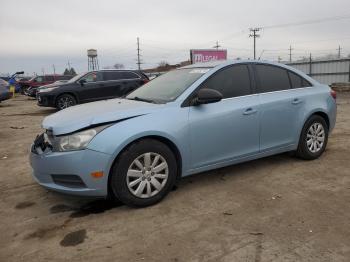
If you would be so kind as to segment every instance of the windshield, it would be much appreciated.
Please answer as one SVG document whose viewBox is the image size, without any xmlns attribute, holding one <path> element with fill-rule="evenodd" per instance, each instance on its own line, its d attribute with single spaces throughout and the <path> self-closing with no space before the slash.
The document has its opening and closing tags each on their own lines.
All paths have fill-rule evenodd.
<svg viewBox="0 0 350 262">
<path fill-rule="evenodd" d="M 80 78 L 86 74 L 86 72 L 82 73 L 81 73 L 77 75 L 70 79 L 67 83 L 71 83 L 75 82 Z"/>
<path fill-rule="evenodd" d="M 132 92 L 125 98 L 129 99 L 157 103 L 164 103 L 168 102 L 173 101 L 179 96 L 192 84 L 204 74 L 210 70 L 209 68 L 192 68 L 188 69 L 179 69 L 171 71 L 156 78 Z"/>
</svg>

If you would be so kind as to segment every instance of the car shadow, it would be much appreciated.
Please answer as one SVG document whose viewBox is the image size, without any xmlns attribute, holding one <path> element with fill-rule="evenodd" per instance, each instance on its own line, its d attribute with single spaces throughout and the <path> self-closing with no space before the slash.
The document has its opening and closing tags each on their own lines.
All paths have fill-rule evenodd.
<svg viewBox="0 0 350 262">
<path fill-rule="evenodd" d="M 301 160 L 291 157 L 291 153 L 285 153 L 276 155 L 263 158 L 242 163 L 229 166 L 188 176 L 181 178 L 177 184 L 173 187 L 172 191 L 177 191 L 177 189 L 188 190 L 191 190 L 191 186 L 195 187 L 195 185 L 190 185 L 205 179 L 207 183 L 214 182 L 219 179 L 224 181 L 229 177 L 246 175 L 245 171 L 251 169 L 253 167 L 258 169 L 270 165 L 272 166 L 279 163 L 290 163 Z M 50 208 L 50 213 L 53 214 L 64 212 L 70 212 L 69 217 L 72 218 L 79 218 L 88 216 L 92 214 L 100 214 L 110 210 L 125 206 L 124 204 L 116 200 L 105 199 L 103 198 L 99 199 L 93 198 L 84 198 L 77 196 L 68 196 L 60 193 L 52 192 L 58 198 L 57 202 L 70 203 L 68 204 L 59 204 L 55 205 Z M 176 194 L 180 193 L 182 191 L 180 190 Z"/>
</svg>

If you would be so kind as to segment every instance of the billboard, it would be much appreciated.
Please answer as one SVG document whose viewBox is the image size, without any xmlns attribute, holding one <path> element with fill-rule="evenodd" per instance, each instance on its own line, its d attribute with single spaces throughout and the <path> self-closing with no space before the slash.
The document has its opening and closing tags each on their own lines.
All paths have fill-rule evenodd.
<svg viewBox="0 0 350 262">
<path fill-rule="evenodd" d="M 208 62 L 210 61 L 225 60 L 227 59 L 227 50 L 207 49 L 194 49 L 190 50 L 190 52 L 191 64 L 197 63 Z"/>
</svg>

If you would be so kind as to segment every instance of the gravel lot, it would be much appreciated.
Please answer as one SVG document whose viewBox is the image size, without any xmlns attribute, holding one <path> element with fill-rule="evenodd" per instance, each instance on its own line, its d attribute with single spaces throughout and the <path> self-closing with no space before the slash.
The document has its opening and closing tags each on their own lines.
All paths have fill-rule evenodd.
<svg viewBox="0 0 350 262">
<path fill-rule="evenodd" d="M 43 118 L 56 110 L 37 107 L 35 101 L 22 96 L 0 103 L 0 219 L 0 261 L 191 261 L 350 261 L 350 93 L 338 93 L 338 117 L 336 127 L 330 137 L 326 152 L 320 159 L 313 161 L 304 161 L 293 158 L 286 154 L 278 155 L 197 175 L 183 179 L 176 190 L 172 191 L 161 203 L 145 209 L 134 209 L 124 206 L 115 206 L 107 201 L 73 198 L 46 191 L 33 181 L 28 160 L 28 150 L 36 134 L 41 132 L 40 124 Z"/>
</svg>

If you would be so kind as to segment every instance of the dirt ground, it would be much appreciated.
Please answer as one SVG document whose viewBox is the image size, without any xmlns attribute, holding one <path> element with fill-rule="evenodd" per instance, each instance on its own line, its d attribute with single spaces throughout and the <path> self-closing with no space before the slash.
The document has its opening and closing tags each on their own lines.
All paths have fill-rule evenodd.
<svg viewBox="0 0 350 262">
<path fill-rule="evenodd" d="M 36 134 L 41 132 L 40 124 L 44 117 L 55 110 L 37 107 L 35 101 L 22 96 L 0 103 L 0 261 L 162 261 L 341 261 L 350 261 L 350 93 L 338 93 L 338 117 L 336 127 L 330 138 L 326 152 L 320 159 L 313 161 L 302 161 L 285 154 L 274 156 L 205 173 L 182 179 L 177 189 L 172 191 L 162 202 L 149 208 L 135 209 L 124 206 L 116 206 L 106 201 L 74 198 L 47 191 L 33 181 L 28 160 L 28 150 Z"/>
</svg>

